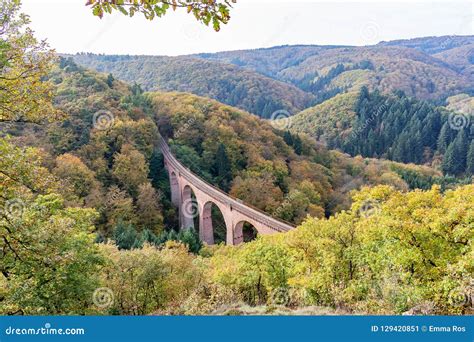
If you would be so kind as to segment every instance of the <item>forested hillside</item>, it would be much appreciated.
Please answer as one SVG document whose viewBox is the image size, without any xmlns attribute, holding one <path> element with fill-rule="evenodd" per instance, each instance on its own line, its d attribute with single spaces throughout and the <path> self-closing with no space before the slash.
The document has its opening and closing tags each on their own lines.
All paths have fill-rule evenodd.
<svg viewBox="0 0 474 342">
<path fill-rule="evenodd" d="M 424 52 L 444 62 L 448 65 L 456 70 L 461 72 L 470 79 L 472 85 L 474 74 L 474 36 L 446 36 L 442 37 L 429 37 L 404 40 L 398 40 L 380 43 L 377 45 L 390 46 L 402 46 L 419 50 Z"/>
<path fill-rule="evenodd" d="M 386 93 L 395 90 L 402 90 L 408 95 L 422 99 L 439 100 L 466 90 L 470 90 L 473 86 L 464 75 L 454 70 L 444 63 L 422 52 L 402 47 L 379 47 L 361 47 L 333 49 L 323 51 L 317 55 L 310 57 L 296 66 L 288 68 L 279 73 L 280 78 L 291 82 L 304 89 L 318 84 L 319 81 L 324 83 L 318 86 L 315 90 L 328 92 L 338 88 L 340 92 L 356 88 L 362 84 L 369 86 L 371 90 L 376 89 Z M 322 77 L 327 77 L 323 82 Z"/>
<path fill-rule="evenodd" d="M 290 82 L 305 90 L 315 94 L 319 102 L 347 90 L 356 90 L 362 84 L 368 85 L 371 90 L 376 89 L 386 92 L 402 90 L 408 95 L 442 102 L 446 97 L 465 91 L 472 92 L 471 73 L 465 71 L 472 65 L 470 58 L 474 38 L 470 36 L 448 36 L 384 42 L 374 46 L 359 47 L 341 46 L 285 46 L 263 49 L 223 52 L 212 54 L 199 54 L 198 57 L 235 64 L 270 76 L 285 82 Z"/>
<path fill-rule="evenodd" d="M 474 78 L 474 43 L 458 47 L 448 50 L 440 52 L 434 55 L 437 58 L 444 61 L 458 70 L 468 77 L 472 81 Z"/>
<path fill-rule="evenodd" d="M 332 152 L 306 137 L 276 130 L 270 124 L 247 113 L 214 101 L 183 93 L 144 93 L 139 86 L 129 86 L 106 75 L 88 71 L 69 59 L 61 59 L 59 65 L 48 78 L 56 85 L 55 105 L 68 116 L 64 121 L 40 128 L 11 129 L 16 136 L 15 140 L 23 145 L 41 146 L 47 154 L 51 171 L 65 182 L 64 195 L 73 204 L 97 208 L 103 215 L 98 223 L 100 235 L 109 239 L 119 223 L 128 223 L 138 231 L 148 230 L 157 236 L 165 230 L 176 229 L 176 214 L 169 203 L 169 190 L 160 155 L 155 147 L 158 130 L 167 138 L 176 156 L 201 177 L 242 200 L 280 218 L 298 224 L 309 214 L 318 217 L 332 214 L 349 206 L 349 191 L 368 184 L 390 184 L 404 190 L 411 186 L 400 177 L 399 168 L 410 170 L 421 177 L 438 177 L 439 173 L 432 170 L 392 164 L 373 160 L 353 159 L 336 152 Z M 152 197 L 158 202 L 152 208 L 147 208 L 149 217 L 142 217 L 146 203 Z M 160 193 L 164 198 L 155 198 Z"/>
<path fill-rule="evenodd" d="M 315 107 L 306 110 L 293 117 L 292 128 L 297 131 L 307 133 L 327 143 L 329 147 L 339 148 L 352 155 L 360 155 L 368 157 L 387 158 L 405 163 L 428 164 L 442 169 L 445 174 L 459 176 L 474 174 L 474 125 L 472 115 L 452 111 L 410 98 L 400 92 L 389 95 L 382 95 L 378 91 L 370 92 L 364 86 L 359 93 L 351 93 L 340 95 Z"/>
<path fill-rule="evenodd" d="M 336 152 L 330 151 L 306 137 L 276 130 L 268 123 L 257 119 L 247 113 L 201 98 L 187 94 L 171 93 L 151 93 L 150 98 L 159 128 L 164 136 L 171 138 L 170 143 L 177 157 L 203 178 L 219 186 L 233 195 L 271 214 L 291 222 L 299 223 L 308 214 L 319 217 L 333 213 L 347 206 L 348 192 L 364 184 L 389 184 L 403 189 L 410 187 L 395 170 L 395 164 L 373 160 L 353 159 Z M 436 171 L 397 164 L 401 168 L 426 176 L 440 176 Z M 228 166 L 219 169 L 229 170 L 223 174 L 217 172 L 221 160 L 227 160 Z M 220 156 L 223 150 L 226 156 Z"/>
<path fill-rule="evenodd" d="M 226 64 L 187 57 L 126 56 L 108 56 L 88 54 L 78 54 L 73 57 L 77 63 L 101 72 L 111 73 L 119 79 L 138 84 L 145 90 L 178 91 L 187 92 L 206 97 L 240 108 L 265 118 L 270 118 L 271 114 L 278 110 L 285 110 L 291 113 L 295 113 L 311 104 L 313 96 L 293 86 L 238 67 L 231 64 Z"/>
<path fill-rule="evenodd" d="M 280 46 L 250 50 L 227 51 L 214 53 L 204 53 L 193 55 L 195 57 L 238 65 L 246 69 L 249 69 L 276 79 L 281 71 L 287 68 L 297 65 L 311 56 L 316 55 L 323 50 L 341 47 L 339 46 L 327 46 L 305 45 L 293 45 L 289 46 Z"/>
</svg>

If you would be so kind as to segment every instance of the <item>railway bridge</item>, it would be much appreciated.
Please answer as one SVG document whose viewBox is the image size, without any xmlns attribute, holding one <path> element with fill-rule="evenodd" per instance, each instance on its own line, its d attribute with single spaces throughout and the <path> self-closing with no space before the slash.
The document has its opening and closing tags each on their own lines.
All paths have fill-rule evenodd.
<svg viewBox="0 0 474 342">
<path fill-rule="evenodd" d="M 164 163 L 169 175 L 172 203 L 179 209 L 180 223 L 181 228 L 194 227 L 194 218 L 199 215 L 199 235 L 201 240 L 208 244 L 214 244 L 214 232 L 211 214 L 212 205 L 217 206 L 223 215 L 226 227 L 226 245 L 238 245 L 244 241 L 243 230 L 245 222 L 251 224 L 259 234 L 269 234 L 289 231 L 295 227 L 290 224 L 274 218 L 264 212 L 244 203 L 240 200 L 232 197 L 219 189 L 203 180 L 192 172 L 174 157 L 164 139 L 160 135 L 159 140 L 159 147 L 164 157 Z M 192 193 L 196 197 L 193 201 Z"/>
</svg>

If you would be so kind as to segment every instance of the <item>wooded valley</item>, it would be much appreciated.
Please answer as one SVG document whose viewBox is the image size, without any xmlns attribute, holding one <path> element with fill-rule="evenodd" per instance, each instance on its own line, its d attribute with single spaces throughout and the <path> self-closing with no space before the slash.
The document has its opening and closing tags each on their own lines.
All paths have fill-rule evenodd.
<svg viewBox="0 0 474 342">
<path fill-rule="evenodd" d="M 16 0 L 1 3 L 0 84 L 0 257 L 0 314 L 50 315 L 249 314 L 473 314 L 472 296 L 474 277 L 474 36 L 431 37 L 387 42 L 365 47 L 300 45 L 175 57 L 78 54 L 57 54 L 45 43 L 36 39 Z M 243 245 L 227 245 L 225 219 L 216 205 L 211 212 L 215 245 L 204 244 L 197 229 L 183 227 L 179 209 L 172 203 L 170 178 L 157 142 L 162 135 L 179 161 L 200 178 L 233 197 L 295 227 L 287 232 L 263 236 L 248 224 Z"/>
</svg>

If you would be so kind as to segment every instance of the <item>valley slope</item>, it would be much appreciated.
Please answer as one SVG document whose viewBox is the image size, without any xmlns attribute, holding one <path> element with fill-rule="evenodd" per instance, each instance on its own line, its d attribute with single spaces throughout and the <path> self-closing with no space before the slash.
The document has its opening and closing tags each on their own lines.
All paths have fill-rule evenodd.
<svg viewBox="0 0 474 342">
<path fill-rule="evenodd" d="M 79 64 L 103 72 L 111 73 L 116 77 L 127 82 L 140 84 L 147 91 L 178 91 L 192 93 L 214 99 L 226 104 L 240 108 L 265 118 L 270 118 L 271 114 L 278 110 L 285 110 L 291 113 L 295 113 L 303 109 L 312 103 L 314 96 L 294 86 L 230 64 L 213 62 L 189 57 L 130 56 L 108 56 L 88 54 L 74 55 L 74 60 Z"/>
</svg>

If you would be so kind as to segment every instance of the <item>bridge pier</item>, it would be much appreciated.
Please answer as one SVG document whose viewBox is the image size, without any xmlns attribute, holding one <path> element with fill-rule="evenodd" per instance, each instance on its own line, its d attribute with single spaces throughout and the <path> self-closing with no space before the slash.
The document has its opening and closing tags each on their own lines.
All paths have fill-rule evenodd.
<svg viewBox="0 0 474 342">
<path fill-rule="evenodd" d="M 208 202 L 200 206 L 201 210 L 199 218 L 200 219 L 199 226 L 199 233 L 201 240 L 209 245 L 214 244 L 214 235 L 212 221 L 212 202 Z"/>
<path fill-rule="evenodd" d="M 171 192 L 171 200 L 173 204 L 177 207 L 179 207 L 180 203 L 181 203 L 180 192 L 178 177 L 175 171 L 171 171 L 170 173 L 169 171 L 169 177 Z"/>
<path fill-rule="evenodd" d="M 241 221 L 236 224 L 235 225 L 233 231 L 233 239 L 232 244 L 234 245 L 238 245 L 244 242 L 243 233 L 243 227 L 244 223 L 245 222 Z"/>
</svg>

